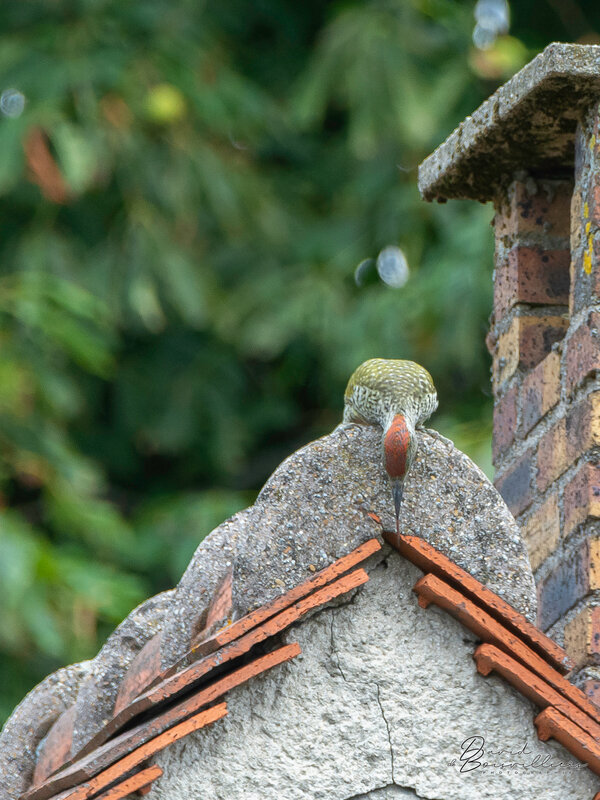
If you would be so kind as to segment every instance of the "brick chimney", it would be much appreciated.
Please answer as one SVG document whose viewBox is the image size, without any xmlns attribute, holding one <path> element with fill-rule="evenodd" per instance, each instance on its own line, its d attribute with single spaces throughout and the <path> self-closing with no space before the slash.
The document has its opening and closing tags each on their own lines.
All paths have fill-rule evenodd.
<svg viewBox="0 0 600 800">
<path fill-rule="evenodd" d="M 600 46 L 552 44 L 477 109 L 419 168 L 419 186 L 424 199 L 470 198 L 494 203 L 495 254 L 494 303 L 487 343 L 493 359 L 492 380 L 494 399 L 493 459 L 496 470 L 495 484 L 522 528 L 536 580 L 538 595 L 538 626 L 564 645 L 579 669 L 574 679 L 600 705 Z"/>
</svg>

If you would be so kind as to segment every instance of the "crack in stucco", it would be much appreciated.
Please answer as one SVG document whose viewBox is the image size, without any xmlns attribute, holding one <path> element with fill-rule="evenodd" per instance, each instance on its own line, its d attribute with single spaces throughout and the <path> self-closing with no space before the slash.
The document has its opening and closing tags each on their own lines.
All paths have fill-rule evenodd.
<svg viewBox="0 0 600 800">
<path fill-rule="evenodd" d="M 376 788 L 365 793 L 356 794 L 343 799 L 344 800 L 376 800 L 379 798 L 384 797 L 383 793 L 389 790 L 397 790 L 404 793 L 398 799 L 408 800 L 409 794 L 417 800 L 422 797 L 411 787 L 406 787 L 400 786 L 394 783 L 390 783 Z"/>
<path fill-rule="evenodd" d="M 365 793 L 356 794 L 343 799 L 344 800 L 372 800 L 373 792 L 377 792 L 395 787 L 395 784 L 386 784 L 386 785 Z"/>
<path fill-rule="evenodd" d="M 385 727 L 390 751 L 390 766 L 391 782 L 388 787 L 395 786 L 394 769 L 394 754 L 390 728 L 385 713 L 381 699 L 380 692 L 380 686 L 376 680 L 368 681 L 352 680 L 348 679 L 341 666 L 340 657 L 335 641 L 334 625 L 335 623 L 335 612 L 332 608 L 331 618 L 330 633 L 331 652 L 334 657 L 337 668 L 341 676 L 345 683 L 356 683 L 368 686 L 374 686 L 376 690 L 376 698 Z"/>
<path fill-rule="evenodd" d="M 336 665 L 339 672 L 343 680 L 347 683 L 349 682 L 341 666 L 339 654 L 335 643 L 334 630 L 335 613 L 332 608 L 331 618 L 330 633 L 330 637 L 331 649 L 332 653 L 335 658 Z"/>
<path fill-rule="evenodd" d="M 381 713 L 383 719 L 386 727 L 387 735 L 390 751 L 391 771 L 392 781 L 393 785 L 395 781 L 394 772 L 394 755 L 390 729 L 381 700 L 380 693 L 380 687 L 378 683 L 374 682 L 376 687 L 377 693 L 377 700 Z"/>
</svg>

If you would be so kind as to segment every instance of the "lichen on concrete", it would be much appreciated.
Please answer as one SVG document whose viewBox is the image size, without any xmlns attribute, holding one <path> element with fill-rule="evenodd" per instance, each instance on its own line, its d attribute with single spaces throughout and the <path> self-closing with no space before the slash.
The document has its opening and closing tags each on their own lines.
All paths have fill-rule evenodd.
<svg viewBox="0 0 600 800">
<path fill-rule="evenodd" d="M 419 188 L 424 199 L 470 198 L 482 201 L 492 200 L 512 181 L 515 171 L 526 169 L 535 176 L 557 175 L 562 170 L 572 171 L 574 160 L 574 143 L 576 126 L 583 112 L 600 97 L 600 46 L 553 43 L 485 101 L 472 115 L 467 117 L 439 148 L 422 163 L 419 169 Z"/>
</svg>

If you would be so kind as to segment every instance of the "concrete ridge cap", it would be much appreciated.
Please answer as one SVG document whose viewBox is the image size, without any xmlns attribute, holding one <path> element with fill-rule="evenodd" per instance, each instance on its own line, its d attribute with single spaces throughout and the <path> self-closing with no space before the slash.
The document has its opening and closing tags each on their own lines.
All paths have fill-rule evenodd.
<svg viewBox="0 0 600 800">
<path fill-rule="evenodd" d="M 181 687 L 195 688 L 193 693 L 173 707 L 164 704 L 170 697 L 163 687 L 174 681 L 169 679 L 140 697 L 153 696 L 140 708 L 147 715 L 137 727 L 110 728 L 109 735 L 95 741 L 74 759 L 69 760 L 57 771 L 47 770 L 49 765 L 56 766 L 56 757 L 42 745 L 37 758 L 50 758 L 38 781 L 23 795 L 24 800 L 45 800 L 58 791 L 73 789 L 80 783 L 92 781 L 103 783 L 109 767 L 115 778 L 141 759 L 131 755 L 139 750 L 153 749 L 168 728 L 193 713 L 198 713 L 209 703 L 222 699 L 228 689 L 255 676 L 271 666 L 289 660 L 301 651 L 297 644 L 289 644 L 253 658 L 243 666 L 220 674 L 216 683 L 205 682 L 195 686 L 201 674 L 210 675 L 244 651 L 243 642 L 249 630 L 260 631 L 296 607 L 302 615 L 312 607 L 318 608 L 333 597 L 348 592 L 362 584 L 368 579 L 364 570 L 356 567 L 381 549 L 378 539 L 372 538 L 312 578 L 256 611 L 248 613 L 245 625 L 242 620 L 225 627 L 234 634 L 223 642 L 217 637 L 211 658 L 183 668 L 177 675 L 174 698 L 182 697 Z M 439 569 L 465 593 L 464 600 L 469 603 L 473 591 L 488 613 L 499 612 L 502 622 L 515 629 L 517 640 L 524 641 L 525 651 L 540 645 L 547 678 L 565 694 L 565 682 L 560 676 L 570 666 L 563 650 L 525 619 L 521 614 L 438 551 L 419 537 L 402 535 L 398 542 L 394 533 L 385 530 L 383 537 L 405 558 L 421 569 Z M 575 706 L 571 712 L 574 719 L 584 718 L 584 714 Z M 567 694 L 578 699 L 579 692 L 567 685 Z M 268 637 L 276 635 L 281 624 L 266 632 Z M 547 694 L 555 691 L 546 682 L 541 692 Z M 285 628 L 295 620 L 290 616 L 282 624 Z M 538 656 L 531 654 L 534 661 L 542 655 L 538 649 Z M 70 735 L 66 729 L 59 738 Z M 534 678 L 537 689 L 541 679 Z M 561 706 L 568 709 L 568 701 Z M 276 614 L 287 607 L 287 612 Z M 60 745 L 58 741 L 50 746 Z"/>
<path fill-rule="evenodd" d="M 5 763 L 15 796 L 22 794 L 34 768 L 50 729 L 65 711 L 63 734 L 72 736 L 67 759 L 87 746 L 113 715 L 116 702 L 130 702 L 125 690 L 138 691 L 140 673 L 146 672 L 151 686 L 183 658 L 192 646 L 201 652 L 215 636 L 220 642 L 223 617 L 234 623 L 306 581 L 318 580 L 318 574 L 393 524 L 393 507 L 379 449 L 381 432 L 372 427 L 356 427 L 347 431 L 336 430 L 289 456 L 268 481 L 255 504 L 223 523 L 201 542 L 177 588 L 141 605 L 111 635 L 76 686 L 69 686 L 69 698 L 58 706 L 52 688 L 42 697 L 52 710 L 38 721 L 39 692 L 33 689 L 0 736 L 0 771 Z M 419 448 L 406 498 L 404 522 L 408 532 L 422 531 L 431 543 L 532 619 L 535 615 L 534 583 L 524 545 L 515 522 L 500 496 L 479 468 L 449 441 L 424 431 L 418 434 Z M 490 552 L 482 541 L 482 529 L 500 545 Z M 233 566 L 233 580 L 227 580 Z"/>
<path fill-rule="evenodd" d="M 499 188 L 515 170 L 538 166 L 535 156 L 537 150 L 539 166 L 547 166 L 550 161 L 561 167 L 570 165 L 576 119 L 578 108 L 596 94 L 600 97 L 600 45 L 584 45 L 552 43 L 484 101 L 471 115 L 467 116 L 436 150 L 420 164 L 418 176 L 419 191 L 426 200 L 462 197 L 484 201 L 493 199 Z M 550 107 L 543 95 L 559 80 L 564 80 L 569 102 L 557 103 L 556 108 Z M 547 120 L 553 120 L 556 130 L 548 132 Z M 536 126 L 533 114 L 541 117 Z M 490 159 L 491 165 L 478 163 Z M 569 124 L 557 124 L 566 119 Z M 559 98 L 559 87 L 554 87 Z M 520 107 L 524 114 L 517 114 Z"/>
</svg>

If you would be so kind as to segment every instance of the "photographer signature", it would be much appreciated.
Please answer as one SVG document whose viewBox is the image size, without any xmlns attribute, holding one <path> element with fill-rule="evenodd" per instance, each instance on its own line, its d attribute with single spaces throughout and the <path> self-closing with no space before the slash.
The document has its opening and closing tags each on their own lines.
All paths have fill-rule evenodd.
<svg viewBox="0 0 600 800">
<path fill-rule="evenodd" d="M 502 770 L 517 769 L 550 769 L 560 767 L 572 769 L 585 768 L 586 765 L 562 761 L 550 754 L 542 756 L 538 754 L 534 755 L 525 742 L 523 746 L 515 750 L 507 749 L 495 750 L 486 746 L 484 737 L 480 735 L 474 735 L 465 739 L 461 745 L 461 754 L 458 760 L 460 762 L 459 773 L 467 773 L 479 769 L 498 769 Z M 450 766 L 457 766 L 457 759 L 452 759 Z"/>
</svg>

